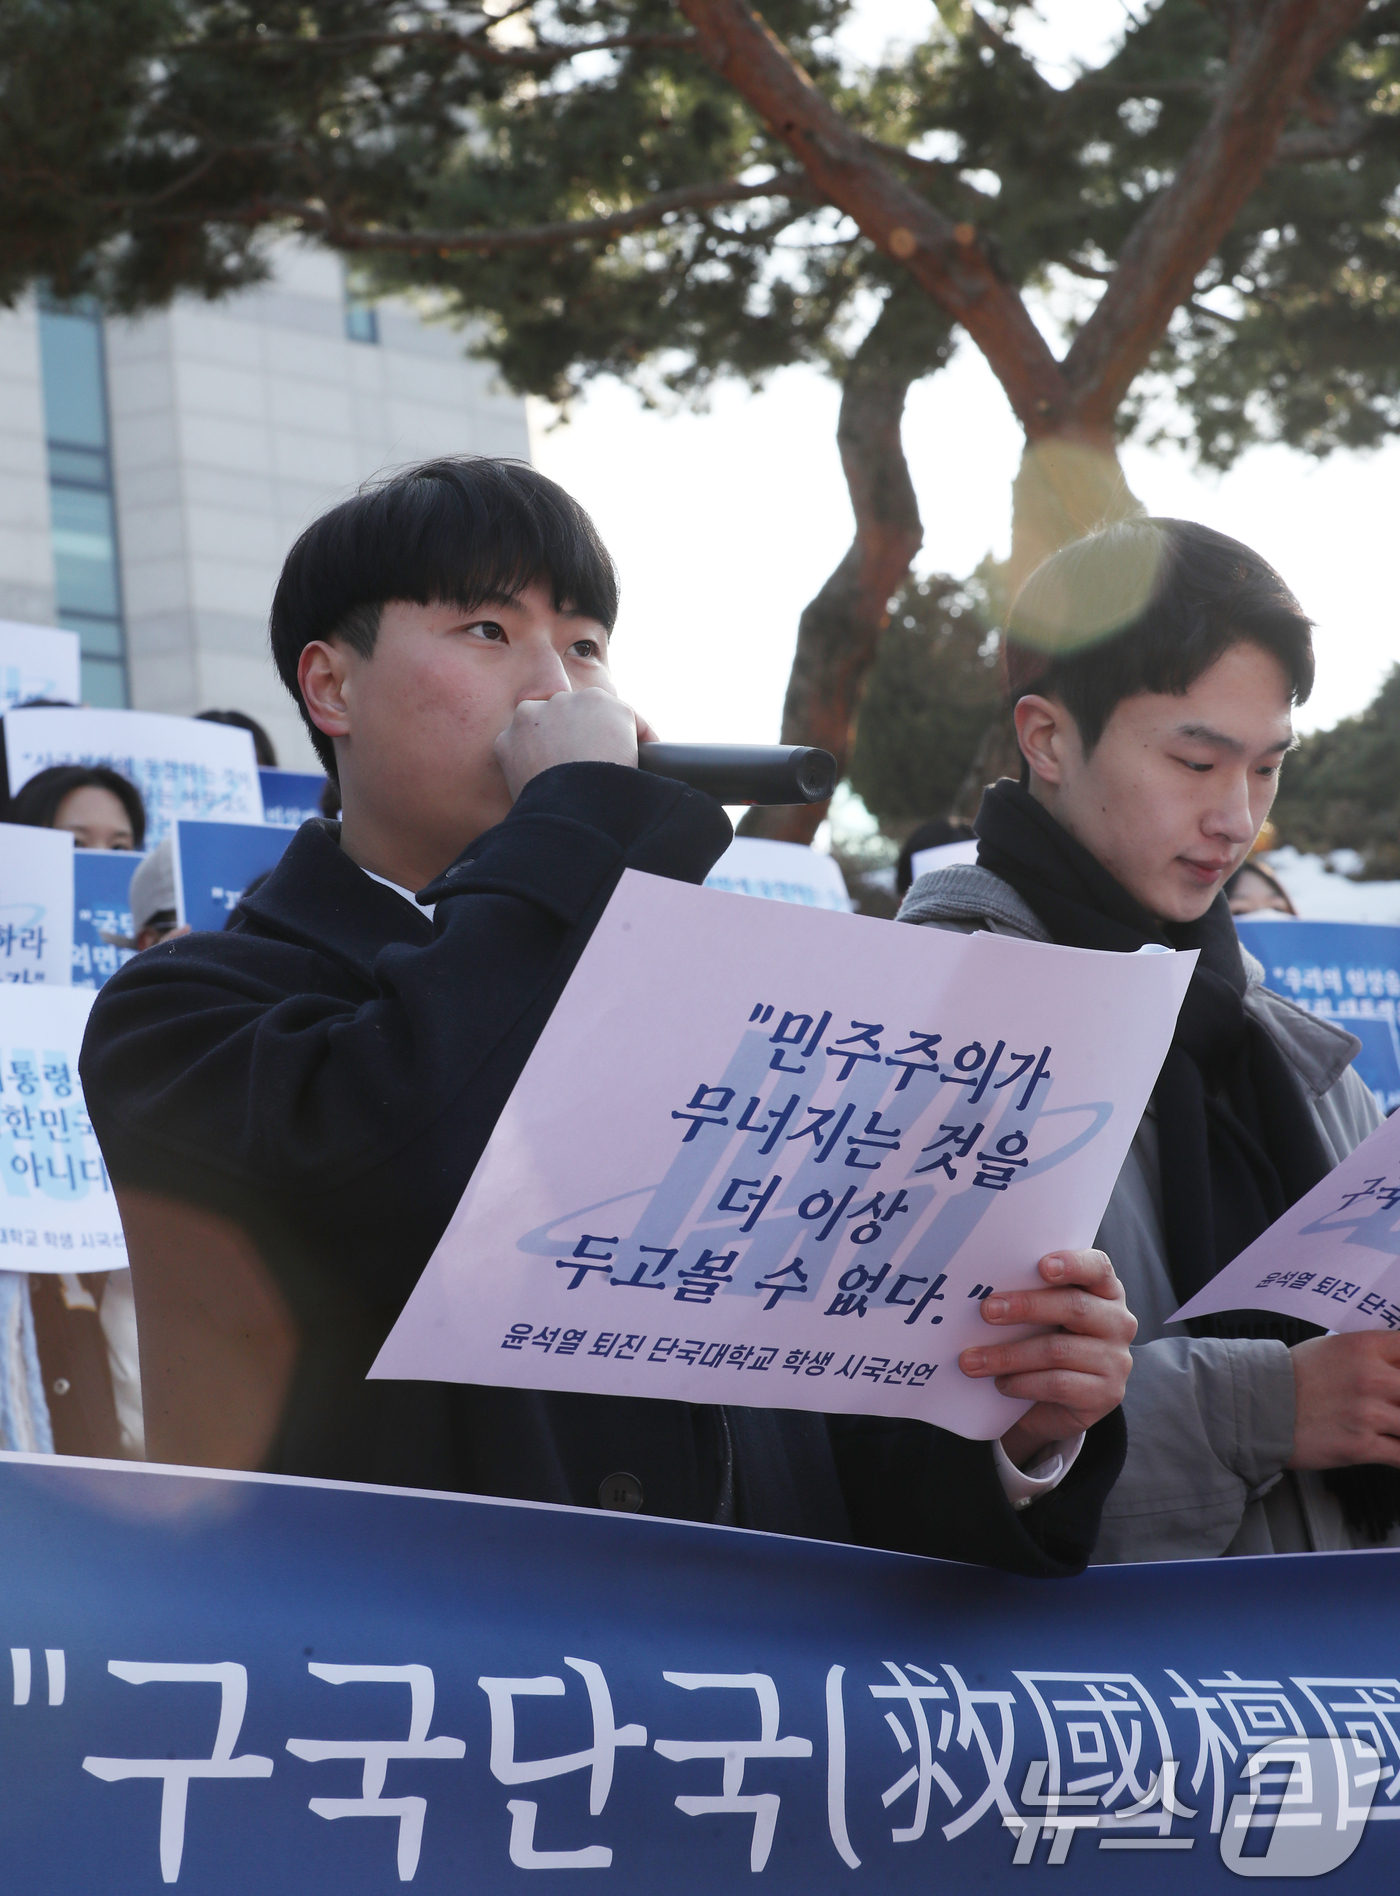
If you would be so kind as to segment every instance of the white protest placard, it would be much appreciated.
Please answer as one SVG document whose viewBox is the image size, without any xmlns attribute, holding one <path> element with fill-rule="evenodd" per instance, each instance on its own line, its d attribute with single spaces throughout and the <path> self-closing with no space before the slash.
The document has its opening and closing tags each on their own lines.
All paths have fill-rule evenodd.
<svg viewBox="0 0 1400 1896">
<path fill-rule="evenodd" d="M 161 842 L 178 816 L 262 823 L 263 805 L 253 740 L 245 729 L 144 711 L 89 709 L 38 709 L 6 711 L 4 725 L 11 795 L 39 771 L 64 763 L 106 764 L 133 782 L 142 795 L 147 814 L 146 848 Z"/>
<path fill-rule="evenodd" d="M 626 871 L 510 1097 L 465 1195 L 370 1374 L 755 1406 L 917 1416 L 984 1440 L 1001 1434 L 1024 1408 L 959 1372 L 957 1352 L 990 1336 L 978 1308 L 989 1289 L 1039 1285 L 1035 1264 L 1049 1250 L 1090 1244 L 1166 1052 L 1195 956 L 1101 954 L 983 934 L 966 936 L 732 896 Z"/>
<path fill-rule="evenodd" d="M 74 923 L 74 841 L 70 832 L 0 823 L 0 984 L 67 986 L 71 984 Z"/>
<path fill-rule="evenodd" d="M 1310 1191 L 1175 1313 L 1174 1322 L 1224 1311 L 1267 1310 L 1341 1332 L 1400 1328 L 1400 1114 L 1388 1119 Z"/>
<path fill-rule="evenodd" d="M 31 699 L 42 698 L 76 704 L 80 701 L 80 635 L 66 630 L 0 619 L 0 712 Z"/>
<path fill-rule="evenodd" d="M 89 1272 L 127 1268 L 124 1237 L 110 1182 L 83 1100 L 77 1059 L 94 994 L 91 990 L 0 986 L 0 1269 L 29 1272 Z"/>
<path fill-rule="evenodd" d="M 844 879 L 834 859 L 806 846 L 762 838 L 736 837 L 705 878 L 705 888 L 845 912 L 851 907 Z"/>
<path fill-rule="evenodd" d="M 976 865 L 979 845 L 975 837 L 934 846 L 915 852 L 911 858 L 911 873 L 914 881 L 925 874 L 951 867 Z"/>
</svg>

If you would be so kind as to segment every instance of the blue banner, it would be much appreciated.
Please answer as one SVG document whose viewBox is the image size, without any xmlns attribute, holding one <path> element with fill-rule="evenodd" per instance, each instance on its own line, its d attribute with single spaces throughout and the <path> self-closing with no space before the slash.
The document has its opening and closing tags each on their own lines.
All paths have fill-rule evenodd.
<svg viewBox="0 0 1400 1896">
<path fill-rule="evenodd" d="M 1235 1878 L 1333 1877 L 1327 1888 L 1376 1896 L 1400 1867 L 1400 1683 L 1393 1641 L 1400 1552 L 1100 1568 L 1073 1582 L 1033 1582 L 963 1566 L 636 1516 L 328 1484 L 0 1456 L 0 1596 L 11 1677 L 0 1691 L 0 1854 L 7 1890 L 134 1896 L 172 1883 L 209 1896 L 355 1896 L 411 1882 L 424 1892 L 493 1896 L 546 1869 L 620 1896 L 725 1896 L 758 1874 L 773 1892 L 1015 1891 L 1037 1885 L 1129 1895 L 1233 1889 Z"/>
<path fill-rule="evenodd" d="M 1240 941 L 1264 964 L 1266 985 L 1314 1014 L 1337 1021 L 1363 1042 L 1353 1064 L 1387 1114 L 1400 1106 L 1400 1040 L 1397 1036 L 1396 1011 L 1400 1001 L 1400 927 L 1381 924 L 1319 921 L 1281 917 L 1264 921 L 1243 917 L 1236 919 Z"/>
<path fill-rule="evenodd" d="M 89 850 L 73 851 L 75 891 L 72 986 L 99 989 L 135 952 L 112 938 L 129 941 L 135 937 L 129 898 L 130 880 L 143 859 L 141 852 Z"/>
<path fill-rule="evenodd" d="M 274 868 L 294 833 L 293 828 L 202 820 L 179 819 L 175 827 L 175 857 L 177 897 L 181 919 L 194 930 L 221 931 L 248 885 Z"/>
<path fill-rule="evenodd" d="M 310 818 L 319 818 L 322 814 L 320 799 L 326 784 L 325 776 L 317 773 L 304 773 L 266 767 L 258 769 L 264 806 L 264 820 L 271 825 L 297 827 Z"/>
</svg>

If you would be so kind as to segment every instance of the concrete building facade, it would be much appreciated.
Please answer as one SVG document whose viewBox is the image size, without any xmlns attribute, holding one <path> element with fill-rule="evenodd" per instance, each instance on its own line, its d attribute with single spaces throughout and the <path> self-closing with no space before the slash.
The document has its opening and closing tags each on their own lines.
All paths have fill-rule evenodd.
<svg viewBox="0 0 1400 1896">
<path fill-rule="evenodd" d="M 277 248 L 273 282 L 215 305 L 182 298 L 167 311 L 128 322 L 30 304 L 0 317 L 0 616 L 69 626 L 83 636 L 85 701 L 177 713 L 236 707 L 265 723 L 286 767 L 314 767 L 314 753 L 267 657 L 266 614 L 284 552 L 311 518 L 377 472 L 445 452 L 478 452 L 529 457 L 525 403 L 501 388 L 490 365 L 466 357 L 459 331 L 425 323 L 405 304 L 362 305 L 348 299 L 338 259 L 290 241 Z"/>
</svg>

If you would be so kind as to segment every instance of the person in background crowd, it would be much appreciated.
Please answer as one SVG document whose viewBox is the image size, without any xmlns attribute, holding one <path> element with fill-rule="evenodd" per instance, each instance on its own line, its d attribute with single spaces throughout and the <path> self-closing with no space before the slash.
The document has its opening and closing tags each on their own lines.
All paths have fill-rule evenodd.
<svg viewBox="0 0 1400 1896">
<path fill-rule="evenodd" d="M 70 831 L 78 848 L 104 850 L 139 850 L 145 841 L 146 815 L 140 792 L 129 780 L 104 765 L 64 764 L 43 770 L 23 784 L 12 799 L 8 820 L 16 824 Z"/>
<path fill-rule="evenodd" d="M 82 1054 L 83 1089 L 119 1196 L 136 1274 L 148 1377 L 147 1434 L 159 1458 L 635 1511 L 947 1555 L 1049 1576 L 1078 1570 L 1092 1548 L 1100 1503 L 1122 1460 L 1121 1395 L 1133 1325 L 1107 1259 L 1090 1251 L 1043 1259 L 1044 1289 L 987 1300 L 988 1323 L 1045 1325 L 1035 1336 L 970 1352 L 964 1368 L 1033 1403 L 998 1445 L 964 1440 L 918 1422 L 438 1383 L 366 1381 L 366 1373 L 450 1219 L 543 1026 L 626 867 L 699 884 L 733 835 L 719 804 L 635 765 L 650 729 L 615 693 L 608 665 L 617 576 L 588 516 L 528 464 L 466 457 L 424 464 L 365 490 L 310 526 L 288 556 L 272 607 L 274 660 L 345 800 L 342 824 L 306 821 L 231 929 L 164 943 L 128 962 L 97 995 Z"/>
<path fill-rule="evenodd" d="M 901 898 L 908 892 L 913 880 L 913 858 L 922 851 L 952 843 L 967 842 L 973 839 L 972 826 L 961 818 L 940 817 L 927 820 L 918 826 L 905 841 L 899 853 L 896 865 L 896 892 Z"/>
<path fill-rule="evenodd" d="M 133 935 L 128 938 L 109 937 L 116 946 L 143 951 L 163 941 L 190 933 L 188 926 L 179 924 L 177 915 L 172 837 L 167 836 L 143 860 L 132 875 L 127 902 L 132 915 Z"/>
<path fill-rule="evenodd" d="M 1252 857 L 1230 876 L 1224 886 L 1225 892 L 1232 915 L 1239 916 L 1265 911 L 1272 911 L 1296 917 L 1297 911 L 1282 884 L 1268 867 Z"/>
<path fill-rule="evenodd" d="M 256 761 L 261 768 L 278 768 L 276 751 L 268 734 L 258 721 L 249 715 L 235 710 L 208 710 L 195 714 L 198 720 L 221 724 L 247 730 L 253 737 Z"/>
<path fill-rule="evenodd" d="M 141 1399 L 131 1272 L 33 1274 L 29 1292 L 40 1376 L 56 1453 L 105 1457 L 142 1455 Z M 27 780 L 12 800 L 8 819 L 17 824 L 70 831 L 79 849 L 136 850 L 144 843 L 146 816 L 140 793 L 129 780 L 103 765 L 54 765 Z"/>
<path fill-rule="evenodd" d="M 10 795 L 7 758 L 4 730 L 3 714 L 0 714 L 0 820 L 9 821 L 15 820 L 10 814 L 11 799 Z M 28 710 L 38 708 L 52 708 L 75 709 L 79 707 L 67 701 L 34 698 L 26 700 L 10 708 L 18 710 Z"/>
<path fill-rule="evenodd" d="M 1395 1537 L 1400 1500 L 1400 1334 L 1330 1335 L 1288 1318 L 1246 1310 L 1175 1326 L 1171 1315 L 1380 1124 L 1377 1101 L 1350 1066 L 1360 1043 L 1333 1022 L 1310 1015 L 1262 987 L 1262 967 L 1241 951 L 1224 890 L 1266 819 L 1293 736 L 1291 708 L 1309 695 L 1314 669 L 1309 620 L 1276 572 L 1246 547 L 1198 524 L 1138 517 L 1061 549 L 1028 578 L 1012 610 L 1003 651 L 1023 763 L 1021 782 L 1005 779 L 986 790 L 977 820 L 979 863 L 917 880 L 900 914 L 905 921 L 1132 954 L 1153 943 L 1200 955 L 1153 1095 L 1095 1241 L 1113 1257 L 1141 1325 L 1125 1405 L 1129 1442 L 1126 1467 L 1106 1505 L 1098 1559 L 1126 1561 L 1332 1549 Z"/>
</svg>

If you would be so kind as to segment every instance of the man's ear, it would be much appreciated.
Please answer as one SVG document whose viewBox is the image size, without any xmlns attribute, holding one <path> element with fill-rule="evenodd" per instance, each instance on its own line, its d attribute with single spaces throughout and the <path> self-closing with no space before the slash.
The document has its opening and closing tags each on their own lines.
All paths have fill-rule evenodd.
<svg viewBox="0 0 1400 1896">
<path fill-rule="evenodd" d="M 1078 736 L 1066 707 L 1056 700 L 1029 693 L 1017 700 L 1013 714 L 1019 746 L 1033 777 L 1046 785 L 1059 786 L 1063 781 L 1065 749 Z"/>
<path fill-rule="evenodd" d="M 340 645 L 322 641 L 312 641 L 304 647 L 299 658 L 297 675 L 299 688 L 311 722 L 328 737 L 344 737 L 350 735 L 350 715 L 344 689 L 348 667 L 348 653 Z"/>
</svg>

